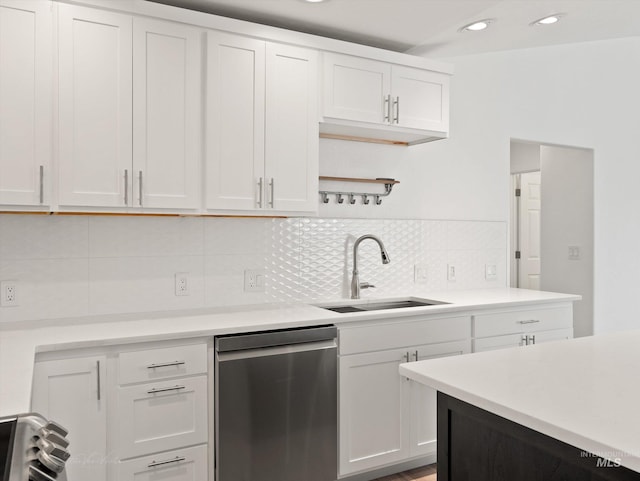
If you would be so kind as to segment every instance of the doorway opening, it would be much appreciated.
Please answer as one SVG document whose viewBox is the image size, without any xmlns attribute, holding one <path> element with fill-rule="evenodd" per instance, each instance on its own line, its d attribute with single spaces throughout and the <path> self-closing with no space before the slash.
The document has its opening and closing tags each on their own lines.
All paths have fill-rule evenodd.
<svg viewBox="0 0 640 481">
<path fill-rule="evenodd" d="M 582 295 L 582 301 L 574 303 L 574 337 L 593 335 L 593 220 L 594 216 L 593 183 L 594 151 L 590 149 L 566 147 L 512 139 L 510 153 L 512 185 L 510 235 L 510 286 L 516 287 Z"/>
</svg>

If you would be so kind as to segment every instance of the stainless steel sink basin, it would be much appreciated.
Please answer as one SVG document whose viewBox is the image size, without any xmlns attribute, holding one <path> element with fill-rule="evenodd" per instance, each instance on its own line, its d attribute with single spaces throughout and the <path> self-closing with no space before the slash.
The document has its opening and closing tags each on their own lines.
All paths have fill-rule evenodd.
<svg viewBox="0 0 640 481">
<path fill-rule="evenodd" d="M 333 305 L 319 306 L 319 307 L 339 313 L 349 313 L 371 311 L 392 309 L 430 306 L 448 304 L 448 303 L 434 300 L 413 298 L 405 298 L 403 299 L 394 299 L 364 302 L 360 301 L 355 301 L 352 303 L 345 303 L 337 305 Z"/>
</svg>

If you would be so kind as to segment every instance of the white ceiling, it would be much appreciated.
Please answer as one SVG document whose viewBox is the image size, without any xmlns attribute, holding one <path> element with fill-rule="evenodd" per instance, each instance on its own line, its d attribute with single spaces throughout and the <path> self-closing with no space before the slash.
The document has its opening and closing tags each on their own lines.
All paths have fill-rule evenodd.
<svg viewBox="0 0 640 481">
<path fill-rule="evenodd" d="M 150 0 L 217 14 L 363 44 L 430 57 L 447 57 L 492 51 L 514 49 L 633 36 L 640 36 L 640 0 L 330 0 L 324 3 L 311 4 L 298 0 Z M 477 20 L 487 18 L 495 19 L 488 30 L 480 32 L 459 32 L 459 27 Z M 528 26 L 531 22 L 552 13 L 566 13 L 559 23 L 549 26 Z"/>
</svg>

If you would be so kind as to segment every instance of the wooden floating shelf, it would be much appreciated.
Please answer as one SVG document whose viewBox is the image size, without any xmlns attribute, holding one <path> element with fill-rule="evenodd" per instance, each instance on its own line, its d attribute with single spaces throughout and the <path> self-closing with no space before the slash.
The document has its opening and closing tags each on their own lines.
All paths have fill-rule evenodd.
<svg viewBox="0 0 640 481">
<path fill-rule="evenodd" d="M 347 199 L 346 205 L 355 205 L 357 196 L 362 198 L 362 204 L 366 205 L 370 204 L 370 196 L 374 199 L 374 205 L 380 205 L 382 202 L 382 198 L 388 196 L 391 192 L 394 185 L 401 182 L 390 178 L 378 178 L 374 179 L 342 177 L 324 176 L 319 176 L 320 181 L 346 182 L 376 184 L 380 184 L 384 185 L 384 193 L 364 192 L 334 191 L 320 190 L 321 202 L 325 204 L 329 203 L 329 195 L 335 195 L 337 204 L 344 204 Z"/>
<path fill-rule="evenodd" d="M 401 182 L 394 179 L 380 178 L 373 179 L 357 178 L 340 177 L 324 176 L 320 176 L 318 180 L 325 181 L 330 181 L 351 182 L 368 183 L 385 184 L 389 184 L 393 185 L 398 184 Z"/>
</svg>

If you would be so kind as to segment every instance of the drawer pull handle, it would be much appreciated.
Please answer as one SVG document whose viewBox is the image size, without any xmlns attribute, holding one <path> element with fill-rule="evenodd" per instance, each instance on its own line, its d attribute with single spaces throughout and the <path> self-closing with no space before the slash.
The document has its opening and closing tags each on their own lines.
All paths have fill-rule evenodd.
<svg viewBox="0 0 640 481">
<path fill-rule="evenodd" d="M 518 323 L 523 324 L 529 324 L 538 323 L 541 321 L 536 319 L 532 319 L 530 320 L 526 320 L 518 321 Z"/>
<path fill-rule="evenodd" d="M 148 463 L 148 468 L 151 468 L 169 464 L 181 462 L 186 460 L 186 457 L 177 456 L 173 459 L 162 461 L 152 461 L 149 465 Z"/>
<path fill-rule="evenodd" d="M 166 367 L 177 366 L 186 364 L 186 362 L 184 361 L 172 361 L 174 362 L 160 363 L 154 363 L 150 365 L 147 366 L 147 369 L 153 369 L 157 368 Z"/>
<path fill-rule="evenodd" d="M 147 391 L 148 394 L 153 394 L 162 392 L 175 391 L 179 390 L 186 389 L 186 386 L 176 385 L 177 386 L 162 388 L 151 388 L 153 389 Z"/>
</svg>

